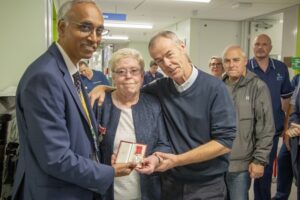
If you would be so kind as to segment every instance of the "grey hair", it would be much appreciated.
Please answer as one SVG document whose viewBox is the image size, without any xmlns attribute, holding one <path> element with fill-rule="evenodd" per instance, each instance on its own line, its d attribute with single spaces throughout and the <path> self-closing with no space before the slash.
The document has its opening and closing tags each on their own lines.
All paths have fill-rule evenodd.
<svg viewBox="0 0 300 200">
<path fill-rule="evenodd" d="M 177 44 L 178 44 L 178 45 L 182 43 L 182 42 L 174 32 L 170 31 L 162 31 L 158 33 L 153 36 L 150 41 L 148 45 L 148 49 L 151 49 L 154 45 L 157 39 L 162 38 L 160 37 L 165 38 L 166 38 L 171 40 Z"/>
<path fill-rule="evenodd" d="M 244 58 L 247 58 L 247 56 L 243 50 L 239 45 L 231 45 L 227 46 L 223 52 L 223 57 L 222 55 L 224 61 L 224 57 L 225 55 L 229 50 L 236 49 L 240 50 L 241 54 Z"/>
<path fill-rule="evenodd" d="M 134 49 L 130 48 L 122 48 L 124 49 L 120 49 L 112 54 L 112 56 L 109 62 L 109 68 L 110 68 L 112 72 L 114 72 L 118 62 L 122 59 L 127 58 L 132 58 L 139 62 L 138 63 L 142 72 L 144 72 L 144 68 L 145 64 L 144 65 L 144 60 L 140 52 Z"/>
<path fill-rule="evenodd" d="M 156 40 L 160 38 L 166 38 L 171 40 L 172 41 L 178 46 L 181 44 L 183 44 L 183 41 L 179 39 L 179 38 L 174 32 L 170 31 L 166 30 L 168 31 L 163 31 L 159 32 L 153 36 L 150 40 L 149 44 L 148 45 L 148 49 L 150 52 L 150 49 L 154 46 L 157 41 Z M 192 63 L 190 58 L 186 53 L 185 55 L 189 63 Z"/>
<path fill-rule="evenodd" d="M 97 6 L 94 0 L 69 0 L 62 4 L 58 12 L 57 17 L 57 21 L 64 20 L 66 20 L 67 21 L 69 17 L 69 12 L 74 5 L 82 3 L 90 3 L 95 5 L 96 6 Z"/>
<path fill-rule="evenodd" d="M 222 57 L 216 56 L 212 56 L 209 61 L 209 66 L 211 62 L 213 59 L 214 59 L 222 63 L 223 63 Z"/>
</svg>

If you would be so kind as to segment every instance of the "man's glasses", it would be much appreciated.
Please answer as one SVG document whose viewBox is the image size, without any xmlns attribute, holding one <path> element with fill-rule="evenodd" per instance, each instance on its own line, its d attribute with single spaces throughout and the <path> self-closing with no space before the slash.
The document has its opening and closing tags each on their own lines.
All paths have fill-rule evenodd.
<svg viewBox="0 0 300 200">
<path fill-rule="evenodd" d="M 99 37 L 107 35 L 109 32 L 109 30 L 104 28 L 104 26 L 95 27 L 90 23 L 85 22 L 83 23 L 79 23 L 71 21 L 70 23 L 77 25 L 81 33 L 85 35 L 83 36 L 88 36 L 92 34 L 93 34 L 94 30 L 95 32 L 97 37 Z"/>
<path fill-rule="evenodd" d="M 133 76 L 136 76 L 141 74 L 141 70 L 136 68 L 132 68 L 134 69 L 118 69 L 112 72 L 118 75 L 119 76 L 126 76 L 128 73 Z"/>
<path fill-rule="evenodd" d="M 222 67 L 222 63 L 211 63 L 210 66 L 213 67 Z"/>
</svg>

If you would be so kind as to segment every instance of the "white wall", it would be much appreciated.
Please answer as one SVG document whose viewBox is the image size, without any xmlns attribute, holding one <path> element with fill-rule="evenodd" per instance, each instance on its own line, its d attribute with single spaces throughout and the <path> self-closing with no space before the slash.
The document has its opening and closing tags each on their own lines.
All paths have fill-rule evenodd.
<svg viewBox="0 0 300 200">
<path fill-rule="evenodd" d="M 177 35 L 185 44 L 187 52 L 190 56 L 190 42 L 191 36 L 190 38 L 191 30 L 191 19 L 186 19 L 186 20 L 179 22 L 171 26 L 166 29 L 167 30 L 171 31 L 177 34 Z"/>
<path fill-rule="evenodd" d="M 211 56 L 221 56 L 224 49 L 230 44 L 236 44 L 240 45 L 241 38 L 240 34 L 241 30 L 241 22 L 233 21 L 214 20 L 196 19 L 191 18 L 175 24 L 175 25 L 168 27 L 167 30 L 170 30 L 176 33 L 178 37 L 186 43 L 187 52 L 189 55 L 192 61 L 196 66 L 204 71 L 209 72 L 208 63 Z"/>
<path fill-rule="evenodd" d="M 46 0 L 28 0 L 24 1 L 16 0 L 6 0 L 1 2 L 0 13 L 1 34 L 0 41 L 0 58 L 1 62 L 0 85 L 0 91 L 10 86 L 17 86 L 20 78 L 28 65 L 42 53 L 47 47 L 45 33 L 45 24 L 44 20 L 45 12 L 45 4 Z"/>
<path fill-rule="evenodd" d="M 130 48 L 133 48 L 139 51 L 142 55 L 144 59 L 145 63 L 145 70 L 148 70 L 149 68 L 149 64 L 152 59 L 149 54 L 148 49 L 148 42 L 132 42 L 128 44 L 129 49 Z"/>
<path fill-rule="evenodd" d="M 240 34 L 241 30 L 241 22 L 234 21 L 212 20 L 196 19 L 192 19 L 191 24 L 191 38 L 190 55 L 193 62 L 196 66 L 204 71 L 209 72 L 208 63 L 211 56 L 222 56 L 223 51 L 227 46 L 231 44 L 235 44 L 240 45 L 241 43 L 240 38 L 241 38 Z"/>
<path fill-rule="evenodd" d="M 283 24 L 279 21 L 281 20 L 261 20 L 273 26 L 271 27 L 266 29 L 264 28 L 257 28 L 256 25 L 262 22 L 256 22 L 256 21 L 249 23 L 251 24 L 250 29 L 251 33 L 250 34 L 250 40 L 249 53 L 250 57 L 253 57 L 253 49 L 252 51 L 253 42 L 254 38 L 258 35 L 263 33 L 269 35 L 272 41 L 272 49 L 270 53 L 271 56 L 280 56 L 278 57 L 274 57 L 281 60 L 282 37 Z"/>
<path fill-rule="evenodd" d="M 296 51 L 297 33 L 298 19 L 298 15 L 299 5 L 293 7 L 291 7 L 287 9 L 283 10 L 283 23 L 282 42 L 282 46 L 281 53 L 282 57 L 289 56 L 295 56 Z"/>
<path fill-rule="evenodd" d="M 282 58 L 287 57 L 296 56 L 297 33 L 298 25 L 298 20 L 299 5 L 292 7 L 283 10 L 283 22 L 282 43 L 282 47 L 281 52 Z M 290 78 L 292 79 L 295 74 L 293 69 L 289 68 Z"/>
</svg>

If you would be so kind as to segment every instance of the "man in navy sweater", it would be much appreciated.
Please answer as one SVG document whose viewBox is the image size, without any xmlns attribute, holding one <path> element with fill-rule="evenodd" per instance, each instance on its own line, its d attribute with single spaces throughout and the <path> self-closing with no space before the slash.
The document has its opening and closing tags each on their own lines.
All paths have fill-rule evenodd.
<svg viewBox="0 0 300 200">
<path fill-rule="evenodd" d="M 224 174 L 228 168 L 228 152 L 230 152 L 236 131 L 236 124 L 234 108 L 225 85 L 220 80 L 205 73 L 195 67 L 191 62 L 186 52 L 184 43 L 172 32 L 168 31 L 157 33 L 150 41 L 148 48 L 151 56 L 168 77 L 160 79 L 144 87 L 143 91 L 157 96 L 162 105 L 164 117 L 172 146 L 173 150 L 176 154 L 170 154 L 158 152 L 156 154 L 161 160 L 160 166 L 155 171 L 165 172 L 162 181 L 162 199 L 166 200 L 199 199 L 208 199 L 223 200 L 226 196 L 226 187 L 224 181 Z M 147 170 L 148 166 L 147 159 L 145 159 L 145 166 L 139 172 L 148 173 L 152 172 Z"/>
</svg>

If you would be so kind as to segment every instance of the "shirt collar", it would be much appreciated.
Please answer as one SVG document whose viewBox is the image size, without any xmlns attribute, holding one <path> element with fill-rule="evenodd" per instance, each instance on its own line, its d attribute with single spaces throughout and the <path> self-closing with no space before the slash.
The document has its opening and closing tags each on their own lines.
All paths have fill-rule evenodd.
<svg viewBox="0 0 300 200">
<path fill-rule="evenodd" d="M 198 75 L 198 71 L 194 65 L 192 65 L 192 74 L 190 76 L 183 84 L 179 85 L 173 80 L 175 86 L 178 92 L 183 92 L 185 91 L 192 86 L 192 85 L 195 81 Z"/>
<path fill-rule="evenodd" d="M 72 75 L 76 73 L 79 69 L 78 66 L 74 65 L 69 57 L 62 47 L 60 45 L 57 41 L 56 44 L 60 52 L 61 53 L 66 65 L 70 75 L 72 77 L 72 81 L 74 82 L 73 77 Z"/>
<path fill-rule="evenodd" d="M 258 67 L 259 67 L 259 65 L 256 60 L 257 59 L 253 58 L 250 60 L 250 62 L 252 69 L 254 69 Z M 268 67 L 273 67 L 271 68 L 276 69 L 273 59 L 269 58 L 269 62 Z"/>
</svg>

